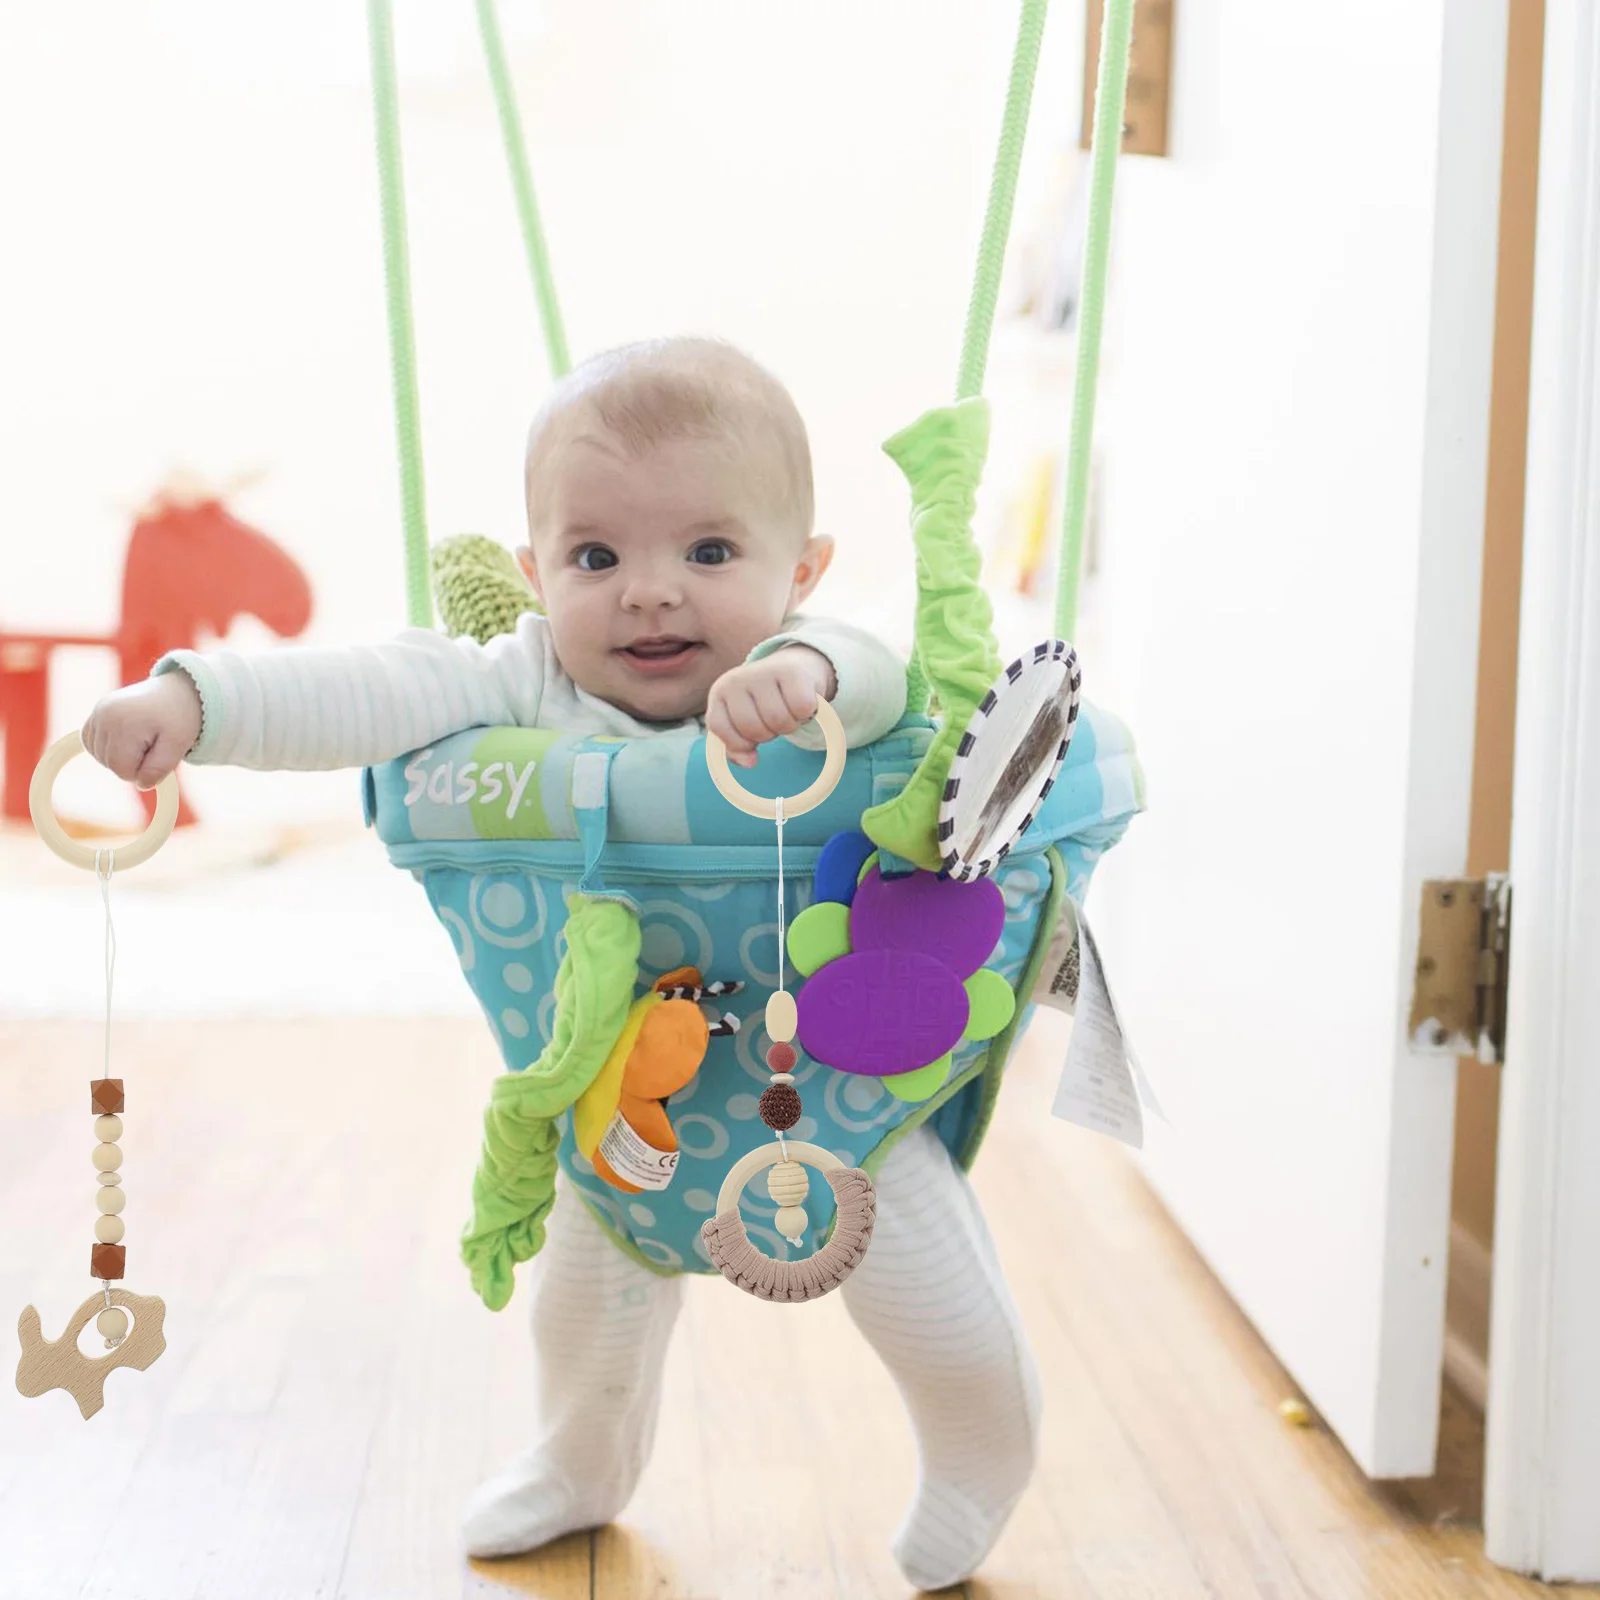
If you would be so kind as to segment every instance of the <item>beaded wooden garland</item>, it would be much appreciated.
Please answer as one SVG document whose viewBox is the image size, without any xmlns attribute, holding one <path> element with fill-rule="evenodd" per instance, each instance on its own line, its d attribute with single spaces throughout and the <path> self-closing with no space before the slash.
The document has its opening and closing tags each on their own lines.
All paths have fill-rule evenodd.
<svg viewBox="0 0 1600 1600">
<path fill-rule="evenodd" d="M 60 1387 L 71 1393 L 86 1421 L 103 1407 L 106 1377 L 120 1366 L 144 1371 L 163 1353 L 165 1304 L 159 1297 L 137 1295 L 111 1286 L 126 1276 L 123 1211 L 126 1201 L 120 1173 L 125 1094 L 123 1080 L 110 1077 L 110 1014 L 116 943 L 110 908 L 111 879 L 117 868 L 127 869 L 149 859 L 169 837 L 179 808 L 177 778 L 171 774 L 158 786 L 156 811 L 146 830 L 127 847 L 91 850 L 67 837 L 53 813 L 51 796 L 55 778 L 68 761 L 83 751 L 80 735 L 74 733 L 55 743 L 40 760 L 30 784 L 29 801 L 34 826 L 45 844 L 68 863 L 95 871 L 106 914 L 106 1012 L 104 1071 L 91 1082 L 91 1106 L 98 1143 L 90 1157 L 98 1176 L 96 1242 L 91 1246 L 90 1271 L 102 1288 L 81 1304 L 58 1339 L 45 1339 L 38 1310 L 30 1303 L 19 1316 L 18 1330 L 22 1351 L 16 1374 L 17 1390 L 31 1398 Z M 77 1342 L 92 1315 L 109 1356 L 86 1356 Z"/>
<path fill-rule="evenodd" d="M 749 794 L 732 776 L 722 740 L 707 733 L 707 765 L 717 789 L 740 810 L 774 820 L 777 829 L 779 987 L 768 999 L 765 1020 L 770 1043 L 765 1060 L 773 1076 L 759 1099 L 759 1115 L 776 1136 L 775 1143 L 752 1150 L 727 1175 L 719 1193 L 715 1215 L 702 1227 L 702 1237 L 711 1260 L 732 1284 L 761 1299 L 791 1302 L 815 1299 L 841 1284 L 864 1256 L 875 1220 L 875 1191 L 865 1171 L 846 1166 L 822 1147 L 785 1138 L 786 1132 L 799 1122 L 804 1107 L 792 1073 L 799 1056 L 793 1044 L 798 1022 L 795 998 L 783 987 L 782 954 L 786 949 L 783 862 L 783 821 L 821 803 L 835 786 L 844 766 L 845 744 L 842 726 L 831 705 L 819 700 L 816 716 L 827 744 L 823 774 L 798 797 L 767 800 Z M 773 1224 L 780 1235 L 798 1246 L 810 1223 L 803 1204 L 809 1192 L 808 1164 L 822 1172 L 836 1196 L 837 1216 L 827 1245 L 806 1259 L 779 1261 L 765 1255 L 750 1241 L 740 1214 L 740 1197 L 751 1179 L 768 1167 L 767 1190 L 778 1209 Z"/>
</svg>

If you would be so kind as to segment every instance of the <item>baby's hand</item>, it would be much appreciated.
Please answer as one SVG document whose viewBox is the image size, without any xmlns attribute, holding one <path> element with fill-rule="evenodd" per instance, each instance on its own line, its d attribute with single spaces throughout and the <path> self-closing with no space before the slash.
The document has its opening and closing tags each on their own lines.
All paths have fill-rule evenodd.
<svg viewBox="0 0 1600 1600">
<path fill-rule="evenodd" d="M 149 789 L 174 770 L 198 740 L 201 729 L 201 701 L 192 682 L 185 672 L 176 671 L 113 691 L 98 702 L 81 730 L 85 751 L 122 778 L 133 782 L 141 789 Z"/>
<path fill-rule="evenodd" d="M 791 644 L 756 662 L 747 663 L 722 674 L 711 687 L 706 714 L 706 728 L 724 741 L 730 761 L 746 768 L 756 765 L 756 747 L 763 742 L 792 733 L 812 719 L 819 699 L 831 699 L 837 688 L 834 670 L 825 656 L 808 647 Z"/>
</svg>

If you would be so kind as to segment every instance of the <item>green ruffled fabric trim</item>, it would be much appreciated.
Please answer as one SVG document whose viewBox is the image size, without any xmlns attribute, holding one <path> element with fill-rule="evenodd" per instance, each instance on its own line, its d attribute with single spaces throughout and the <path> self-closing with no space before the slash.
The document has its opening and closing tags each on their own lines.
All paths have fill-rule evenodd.
<svg viewBox="0 0 1600 1600">
<path fill-rule="evenodd" d="M 987 452 L 990 414 L 987 402 L 978 397 L 931 410 L 883 446 L 905 474 L 912 492 L 912 524 L 917 569 L 916 660 L 939 706 L 942 727 L 906 787 L 894 799 L 864 812 L 861 827 L 879 847 L 931 871 L 943 866 L 937 839 L 937 813 L 948 773 L 965 727 L 1002 668 L 992 627 L 993 612 L 981 585 L 981 555 L 972 534 L 977 489 Z"/>
<path fill-rule="evenodd" d="M 556 1008 L 552 1041 L 527 1069 L 497 1076 L 484 1119 L 484 1142 L 473 1186 L 473 1216 L 461 1235 L 460 1254 L 470 1273 L 473 1289 L 491 1310 L 503 1309 L 513 1295 L 515 1266 L 537 1254 L 545 1241 L 545 1222 L 554 1200 L 559 1130 L 555 1119 L 572 1105 L 596 1077 L 620 1035 L 633 999 L 641 943 L 638 914 L 618 901 L 574 895 L 566 931 L 568 947 L 555 979 Z"/>
<path fill-rule="evenodd" d="M 486 645 L 493 637 L 514 631 L 520 614 L 543 611 L 509 550 L 492 538 L 466 533 L 433 545 L 429 558 L 432 587 L 445 631 L 451 637 L 467 635 Z"/>
</svg>

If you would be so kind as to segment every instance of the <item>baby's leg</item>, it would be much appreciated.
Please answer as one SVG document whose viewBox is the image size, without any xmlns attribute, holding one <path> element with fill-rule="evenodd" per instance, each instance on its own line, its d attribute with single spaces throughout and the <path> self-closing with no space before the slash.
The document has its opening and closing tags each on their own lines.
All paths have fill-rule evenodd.
<svg viewBox="0 0 1600 1600">
<path fill-rule="evenodd" d="M 968 1578 L 991 1548 L 1028 1483 L 1035 1463 L 1041 1399 L 1038 1373 L 975 1195 L 936 1135 L 923 1126 L 909 1134 L 887 1155 L 877 1178 L 877 1218 L 869 1250 L 840 1292 L 853 1319 L 894 1376 L 909 1413 L 919 1452 L 918 1486 L 910 1509 L 892 1541 L 894 1556 L 908 1580 L 924 1589 L 939 1589 Z"/>
<path fill-rule="evenodd" d="M 659 1276 L 623 1253 L 605 1234 L 571 1185 L 562 1183 L 549 1221 L 546 1241 L 531 1270 L 531 1316 L 536 1365 L 536 1441 L 478 1488 L 467 1503 L 462 1527 L 469 1556 L 506 1555 L 533 1549 L 569 1532 L 610 1522 L 629 1500 L 649 1456 L 659 1410 L 661 1374 L 670 1334 L 682 1299 L 682 1278 Z"/>
</svg>

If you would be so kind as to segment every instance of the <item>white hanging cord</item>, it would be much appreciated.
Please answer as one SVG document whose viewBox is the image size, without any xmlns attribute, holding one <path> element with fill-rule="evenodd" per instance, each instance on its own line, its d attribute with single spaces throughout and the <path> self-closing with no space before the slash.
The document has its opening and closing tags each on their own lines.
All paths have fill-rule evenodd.
<svg viewBox="0 0 1600 1600">
<path fill-rule="evenodd" d="M 105 1013 L 103 1078 L 110 1078 L 111 1013 L 116 946 L 115 933 L 110 902 L 111 879 L 115 868 L 113 848 L 95 851 L 95 872 L 100 885 L 105 912 Z M 106 863 L 102 871 L 102 856 Z"/>
<path fill-rule="evenodd" d="M 775 797 L 775 817 L 777 833 L 778 895 L 778 957 L 777 961 L 778 987 L 781 993 L 784 987 L 784 974 L 786 955 L 786 939 L 785 886 L 783 858 L 784 801 L 782 795 Z"/>
<path fill-rule="evenodd" d="M 775 798 L 775 819 L 777 834 L 778 894 L 778 944 L 777 967 L 779 992 L 783 992 L 786 960 L 786 920 L 785 911 L 786 889 L 783 865 L 784 798 L 780 795 Z M 789 1160 L 784 1130 L 775 1130 L 780 1149 L 780 1159 L 785 1162 Z"/>
</svg>

